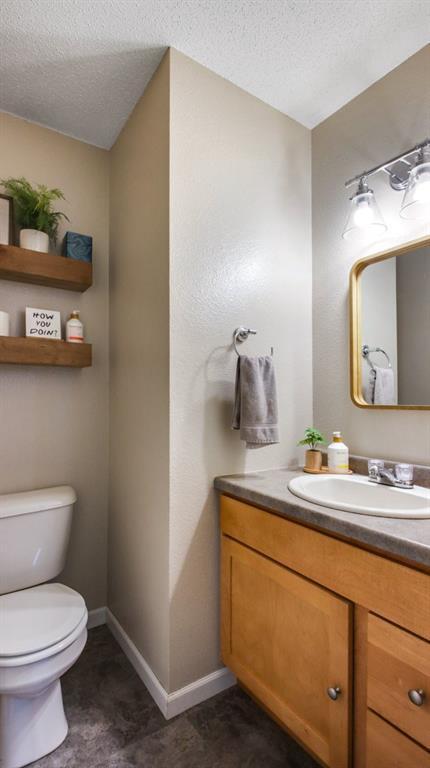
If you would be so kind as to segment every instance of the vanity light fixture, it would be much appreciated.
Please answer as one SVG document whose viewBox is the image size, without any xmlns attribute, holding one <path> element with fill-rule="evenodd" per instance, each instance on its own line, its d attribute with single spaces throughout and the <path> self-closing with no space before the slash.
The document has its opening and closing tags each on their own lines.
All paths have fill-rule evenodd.
<svg viewBox="0 0 430 768">
<path fill-rule="evenodd" d="M 367 185 L 367 178 L 382 171 L 388 175 L 391 188 L 397 191 L 405 191 L 399 215 L 406 219 L 430 219 L 430 139 L 426 139 L 412 149 L 352 178 L 345 182 L 346 189 L 357 183 L 357 190 L 350 199 L 351 205 L 346 225 L 342 234 L 343 238 L 349 240 L 362 241 L 373 234 L 382 233 L 387 228 L 377 205 L 373 192 Z"/>
<path fill-rule="evenodd" d="M 357 190 L 350 199 L 351 206 L 348 218 L 343 233 L 343 238 L 352 241 L 361 241 L 367 238 L 371 232 L 376 235 L 386 230 L 387 228 L 375 199 L 373 191 L 368 186 L 363 176 L 359 181 Z"/>
</svg>

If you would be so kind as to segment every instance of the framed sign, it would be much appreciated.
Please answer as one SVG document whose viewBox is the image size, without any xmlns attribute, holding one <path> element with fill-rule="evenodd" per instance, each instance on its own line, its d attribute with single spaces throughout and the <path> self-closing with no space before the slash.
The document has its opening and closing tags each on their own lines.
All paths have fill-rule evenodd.
<svg viewBox="0 0 430 768">
<path fill-rule="evenodd" d="M 59 340 L 61 339 L 61 315 L 59 311 L 26 307 L 26 337 L 41 338 Z"/>
<path fill-rule="evenodd" d="M 0 194 L 0 244 L 7 245 L 12 245 L 14 237 L 13 228 L 14 219 L 13 216 L 13 198 L 2 194 Z"/>
</svg>

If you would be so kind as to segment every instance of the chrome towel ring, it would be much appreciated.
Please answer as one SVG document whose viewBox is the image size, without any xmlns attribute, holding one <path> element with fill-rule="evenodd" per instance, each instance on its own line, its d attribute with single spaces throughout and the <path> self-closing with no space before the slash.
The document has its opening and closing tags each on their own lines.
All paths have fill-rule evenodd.
<svg viewBox="0 0 430 768">
<path fill-rule="evenodd" d="M 373 371 L 376 369 L 369 357 L 369 355 L 375 352 L 378 352 L 383 354 L 387 360 L 388 368 L 392 367 L 390 359 L 388 354 L 383 349 L 379 347 L 371 348 L 367 345 L 363 345 L 362 350 L 362 357 L 365 358 Z"/>
<path fill-rule="evenodd" d="M 233 334 L 233 344 L 236 354 L 240 356 L 237 346 L 238 343 L 242 343 L 247 340 L 249 335 L 256 335 L 257 331 L 247 327 L 241 326 L 236 328 Z M 275 348 L 271 347 L 271 355 L 273 356 Z"/>
</svg>

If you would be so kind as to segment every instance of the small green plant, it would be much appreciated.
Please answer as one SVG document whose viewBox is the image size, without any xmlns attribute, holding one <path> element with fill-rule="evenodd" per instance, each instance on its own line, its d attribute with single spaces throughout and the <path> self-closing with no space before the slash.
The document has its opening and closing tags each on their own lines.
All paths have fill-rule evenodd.
<svg viewBox="0 0 430 768">
<path fill-rule="evenodd" d="M 305 431 L 305 435 L 303 439 L 298 442 L 298 445 L 303 446 L 307 446 L 311 450 L 316 450 L 319 444 L 325 444 L 326 440 L 319 430 L 312 427 L 308 427 Z"/>
<path fill-rule="evenodd" d="M 62 212 L 53 210 L 53 203 L 58 200 L 65 199 L 61 190 L 55 188 L 51 189 L 44 185 L 39 184 L 34 188 L 24 177 L 19 178 L 10 178 L 0 181 L 7 193 L 14 198 L 17 223 L 20 229 L 33 229 L 45 232 L 54 243 L 56 242 L 59 222 L 63 218 L 69 221 L 68 217 Z"/>
</svg>

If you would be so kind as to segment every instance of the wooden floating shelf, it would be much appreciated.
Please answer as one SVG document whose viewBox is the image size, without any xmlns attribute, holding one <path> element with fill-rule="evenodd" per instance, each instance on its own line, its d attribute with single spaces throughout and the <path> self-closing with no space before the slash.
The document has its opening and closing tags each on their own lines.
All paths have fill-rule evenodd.
<svg viewBox="0 0 430 768">
<path fill-rule="evenodd" d="M 92 264 L 48 253 L 43 253 L 8 245 L 0 245 L 0 279 L 22 282 L 59 288 L 79 292 L 85 292 L 92 284 Z"/>
<path fill-rule="evenodd" d="M 30 365 L 37 366 L 58 366 L 80 368 L 92 366 L 92 344 L 67 342 L 58 340 L 17 337 L 0 337 L 0 364 Z"/>
</svg>

